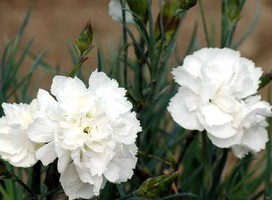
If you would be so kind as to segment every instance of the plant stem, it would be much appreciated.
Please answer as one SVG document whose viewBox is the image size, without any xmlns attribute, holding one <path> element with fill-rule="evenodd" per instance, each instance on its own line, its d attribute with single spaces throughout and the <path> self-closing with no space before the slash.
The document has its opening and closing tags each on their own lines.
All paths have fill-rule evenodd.
<svg viewBox="0 0 272 200">
<path fill-rule="evenodd" d="M 199 5 L 201 13 L 201 17 L 203 25 L 205 35 L 207 46 L 208 47 L 210 47 L 210 42 L 208 30 L 207 26 L 206 19 L 203 6 L 202 1 L 203 0 L 199 0 Z"/>
<path fill-rule="evenodd" d="M 12 174 L 12 179 L 18 183 L 30 194 L 32 199 L 38 199 L 37 195 L 22 181 L 13 173 Z"/>
<path fill-rule="evenodd" d="M 126 196 L 125 193 L 122 183 L 118 184 L 117 185 L 117 186 L 119 193 L 121 197 L 125 197 Z"/>
<path fill-rule="evenodd" d="M 124 0 L 120 0 L 120 1 L 122 8 L 122 14 L 123 30 L 123 34 L 122 32 L 123 38 L 123 59 L 124 69 L 123 74 L 124 82 L 124 86 L 126 89 L 128 84 L 128 80 L 127 63 L 128 56 L 127 53 L 128 49 L 127 36 L 127 32 L 125 27 L 123 26 L 126 26 L 126 19 L 125 2 Z"/>
<path fill-rule="evenodd" d="M 141 102 L 143 98 L 143 79 L 144 73 L 143 66 L 144 62 L 140 55 L 135 54 L 137 55 L 137 64 L 138 64 L 137 68 L 138 84 L 138 97 L 140 101 Z M 144 50 L 145 44 L 143 39 L 141 36 L 140 41 L 140 46 L 144 52 Z"/>
<path fill-rule="evenodd" d="M 151 0 L 147 0 L 148 13 L 149 29 L 149 47 L 148 51 L 150 59 L 151 69 L 151 84 L 153 84 L 153 82 L 155 79 L 156 66 L 154 64 L 154 51 L 155 39 L 154 30 L 153 17 L 152 6 L 152 2 Z"/>
<path fill-rule="evenodd" d="M 194 141 L 195 135 L 198 131 L 192 131 L 190 135 L 187 136 L 185 144 L 183 149 L 177 162 L 176 163 L 174 170 L 174 171 L 178 171 L 179 166 L 182 162 L 186 152 L 187 152 L 187 150 L 192 142 Z"/>
<path fill-rule="evenodd" d="M 119 200 L 124 200 L 129 199 L 135 196 L 137 196 L 137 194 L 138 190 L 137 190 L 129 194 L 126 195 L 126 196 L 116 199 Z"/>
<path fill-rule="evenodd" d="M 138 153 L 139 156 L 143 156 L 144 157 L 153 159 L 164 163 L 171 166 L 173 165 L 171 162 L 164 160 L 161 158 L 157 156 L 151 154 L 147 154 L 144 152 L 139 150 Z M 175 169 L 174 171 L 176 171 Z"/>
<path fill-rule="evenodd" d="M 203 199 L 209 199 L 209 195 L 208 192 L 210 189 L 212 185 L 212 155 L 210 152 L 210 148 L 209 141 L 208 137 L 206 133 L 202 133 L 203 151 L 203 160 L 204 164 L 203 185 Z"/>
<path fill-rule="evenodd" d="M 89 57 L 80 57 L 78 64 L 75 65 L 69 75 L 69 77 L 73 77 L 71 78 L 75 77 L 76 72 L 80 69 L 82 65 L 88 58 Z"/>
<path fill-rule="evenodd" d="M 36 194 L 40 194 L 41 176 L 40 178 L 41 172 L 41 162 L 39 161 L 33 166 L 32 177 L 32 185 L 31 187 L 32 189 Z"/>
</svg>

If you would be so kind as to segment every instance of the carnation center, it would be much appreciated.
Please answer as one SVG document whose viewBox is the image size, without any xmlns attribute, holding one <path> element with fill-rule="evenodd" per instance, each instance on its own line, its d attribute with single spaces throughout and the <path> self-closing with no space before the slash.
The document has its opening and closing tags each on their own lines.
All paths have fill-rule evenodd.
<svg viewBox="0 0 272 200">
<path fill-rule="evenodd" d="M 91 133 L 94 128 L 94 126 L 92 122 L 92 121 L 94 117 L 91 113 L 87 113 L 86 115 L 81 117 L 79 125 L 80 129 L 83 130 L 84 133 L 89 134 Z"/>
</svg>

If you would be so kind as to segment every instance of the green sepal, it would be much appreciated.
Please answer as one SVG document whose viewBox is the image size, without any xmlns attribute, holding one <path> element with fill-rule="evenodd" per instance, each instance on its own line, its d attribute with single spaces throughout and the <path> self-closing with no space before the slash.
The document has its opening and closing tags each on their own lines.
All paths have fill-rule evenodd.
<svg viewBox="0 0 272 200">
<path fill-rule="evenodd" d="M 187 10 L 196 5 L 197 1 L 198 0 L 182 0 L 181 3 L 180 7 L 182 8 L 180 9 Z"/>
<path fill-rule="evenodd" d="M 135 18 L 134 16 L 134 19 L 137 23 L 137 19 L 138 21 L 139 19 L 143 22 L 143 24 L 146 24 L 148 20 L 148 16 L 147 1 L 145 0 L 126 0 L 127 3 L 131 11 L 136 14 L 139 18 L 140 19 Z"/>
<path fill-rule="evenodd" d="M 89 20 L 88 22 L 83 30 L 79 35 L 75 43 L 74 48 L 78 56 L 81 56 L 85 54 L 85 55 L 90 51 L 92 47 L 92 43 L 93 35 L 91 23 Z"/>
<path fill-rule="evenodd" d="M 171 174 L 168 174 L 152 178 L 150 178 L 143 182 L 139 188 L 138 193 L 137 195 L 140 197 L 151 198 L 149 199 L 159 198 L 161 194 L 169 189 L 173 182 L 176 178 L 178 176 L 179 172 L 178 171 Z"/>
<path fill-rule="evenodd" d="M 264 87 L 269 84 L 272 79 L 272 74 L 271 73 L 267 73 L 261 76 L 258 90 L 262 89 Z"/>
</svg>

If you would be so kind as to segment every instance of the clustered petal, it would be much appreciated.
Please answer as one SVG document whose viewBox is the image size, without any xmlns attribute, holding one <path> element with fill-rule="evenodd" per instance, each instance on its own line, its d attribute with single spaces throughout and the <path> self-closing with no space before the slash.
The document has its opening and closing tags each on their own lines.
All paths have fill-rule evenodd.
<svg viewBox="0 0 272 200">
<path fill-rule="evenodd" d="M 126 90 L 119 87 L 117 81 L 109 79 L 105 73 L 94 71 L 89 78 L 89 85 L 88 89 L 80 79 L 61 76 L 55 76 L 51 88 L 51 96 L 47 91 L 40 89 L 36 98 L 30 105 L 24 104 L 3 104 L 5 115 L 0 120 L 0 154 L 2 158 L 8 161 L 15 166 L 22 167 L 28 167 L 34 165 L 39 159 L 45 165 L 51 163 L 58 157 L 58 170 L 60 174 L 60 181 L 65 192 L 70 199 L 81 198 L 90 198 L 99 194 L 100 189 L 104 187 L 107 181 L 115 183 L 123 182 L 132 177 L 137 160 L 136 156 L 137 152 L 137 148 L 135 144 L 137 133 L 141 131 L 141 127 L 139 122 L 136 118 L 136 113 L 131 111 L 132 105 L 125 96 Z"/>
<path fill-rule="evenodd" d="M 207 131 L 208 136 L 215 145 L 222 148 L 226 148 L 231 147 L 233 152 L 237 157 L 241 158 L 249 152 L 255 153 L 265 148 L 265 144 L 268 140 L 267 132 L 265 128 L 267 124 L 265 120 L 267 116 L 271 116 L 271 106 L 266 102 L 260 100 L 260 96 L 256 95 L 259 84 L 259 80 L 262 74 L 261 68 L 256 68 L 253 62 L 245 58 L 241 57 L 239 52 L 230 49 L 204 48 L 186 57 L 184 61 L 183 65 L 173 70 L 173 74 L 176 82 L 181 86 L 175 96 L 171 99 L 168 109 L 174 120 L 184 128 L 192 130 Z"/>
</svg>

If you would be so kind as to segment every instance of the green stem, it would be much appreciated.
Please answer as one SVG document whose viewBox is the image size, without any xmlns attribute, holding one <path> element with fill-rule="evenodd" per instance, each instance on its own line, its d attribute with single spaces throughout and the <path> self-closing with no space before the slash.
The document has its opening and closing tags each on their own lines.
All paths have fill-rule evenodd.
<svg viewBox="0 0 272 200">
<path fill-rule="evenodd" d="M 120 0 L 120 1 L 122 8 L 122 14 L 123 30 L 123 59 L 124 69 L 123 73 L 124 83 L 124 87 L 127 88 L 128 82 L 127 62 L 128 56 L 127 52 L 128 50 L 127 33 L 126 28 L 123 26 L 126 26 L 126 18 L 125 3 L 127 3 L 123 0 Z"/>
<path fill-rule="evenodd" d="M 143 156 L 144 157 L 153 159 L 164 163 L 170 166 L 174 165 L 170 162 L 165 160 L 164 160 L 161 158 L 157 156 L 151 154 L 147 154 L 144 152 L 139 150 L 138 153 L 139 156 Z"/>
<path fill-rule="evenodd" d="M 201 13 L 201 17 L 203 25 L 205 36 L 207 44 L 207 47 L 210 47 L 210 42 L 208 30 L 207 26 L 206 19 L 203 6 L 202 1 L 203 0 L 199 0 L 199 4 Z"/>
<path fill-rule="evenodd" d="M 75 65 L 69 75 L 69 77 L 73 77 L 71 78 L 75 77 L 76 72 L 80 69 L 82 65 L 88 58 L 89 57 L 81 57 L 79 60 L 78 64 Z"/>
<path fill-rule="evenodd" d="M 209 196 L 211 196 L 211 197 L 215 195 L 217 191 L 218 187 L 220 184 L 222 174 L 225 167 L 228 155 L 228 149 L 223 149 L 223 154 L 215 169 L 214 170 L 214 174 L 212 186 L 209 192 Z"/>
<path fill-rule="evenodd" d="M 152 85 L 155 78 L 156 66 L 154 64 L 154 51 L 155 39 L 154 30 L 153 17 L 152 6 L 152 2 L 151 0 L 147 0 L 148 13 L 149 29 L 149 53 L 151 68 L 151 83 Z"/>
<path fill-rule="evenodd" d="M 122 197 L 117 199 L 118 200 L 124 200 L 129 199 L 133 197 L 136 197 L 138 192 L 138 190 L 135 191 Z"/>
<path fill-rule="evenodd" d="M 143 80 L 144 72 L 143 67 L 144 61 L 139 54 L 138 56 L 137 54 L 137 59 L 138 67 L 137 65 L 138 81 L 138 95 L 140 102 L 142 101 L 143 97 Z M 145 44 L 143 39 L 141 36 L 140 42 L 140 46 L 144 52 L 144 50 Z"/>
<path fill-rule="evenodd" d="M 212 156 L 209 143 L 209 140 L 206 133 L 202 133 L 203 151 L 203 160 L 204 164 L 203 185 L 203 199 L 209 199 L 209 195 L 208 192 L 210 189 L 212 185 Z"/>
<path fill-rule="evenodd" d="M 185 144 L 183 149 L 177 162 L 176 163 L 174 170 L 174 171 L 178 171 L 179 166 L 182 162 L 186 152 L 187 152 L 187 150 L 192 142 L 193 142 L 195 137 L 195 133 L 197 133 L 197 131 L 192 131 L 192 133 L 191 134 L 187 136 Z"/>
<path fill-rule="evenodd" d="M 118 191 L 121 197 L 125 197 L 126 196 L 124 190 L 122 183 L 118 184 L 117 185 Z"/>
<path fill-rule="evenodd" d="M 32 199 L 38 199 L 37 195 L 22 181 L 13 173 L 12 174 L 12 179 L 22 186 L 31 196 Z"/>
<path fill-rule="evenodd" d="M 41 172 L 41 163 L 40 161 L 38 162 L 33 166 L 32 177 L 32 187 L 31 187 L 32 189 L 36 194 L 40 194 L 41 176 L 40 178 Z"/>
</svg>

